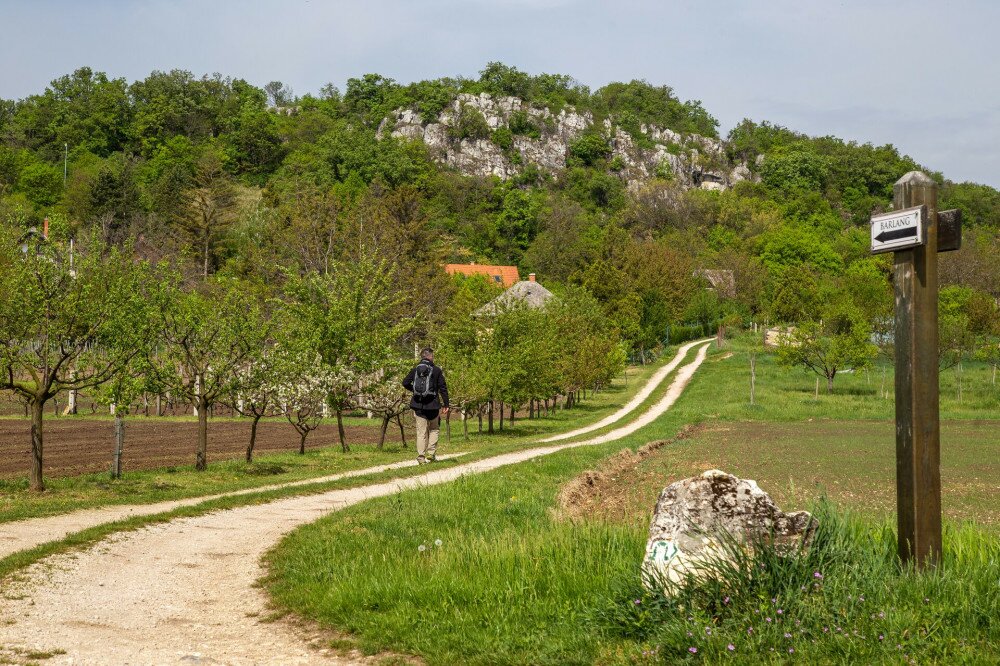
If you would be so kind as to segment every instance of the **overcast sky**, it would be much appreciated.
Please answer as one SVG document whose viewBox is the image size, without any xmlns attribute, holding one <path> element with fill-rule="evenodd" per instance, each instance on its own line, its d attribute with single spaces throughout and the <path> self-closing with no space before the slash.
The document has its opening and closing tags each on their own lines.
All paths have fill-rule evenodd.
<svg viewBox="0 0 1000 666">
<path fill-rule="evenodd" d="M 19 98 L 42 91 L 51 79 L 84 65 L 135 81 L 155 69 L 183 68 L 198 74 L 218 72 L 259 84 L 281 79 L 301 95 L 331 82 L 342 89 L 347 78 L 374 71 L 404 82 L 448 75 L 475 76 L 487 61 L 499 60 L 532 73 L 567 73 L 595 89 L 612 80 L 642 79 L 672 86 L 681 99 L 699 99 L 721 122 L 723 134 L 744 117 L 770 121 L 814 135 L 831 134 L 861 142 L 888 143 L 956 181 L 969 180 L 1000 186 L 1000 2 L 993 0 L 909 0 L 904 3 L 885 0 L 747 0 L 363 0 L 356 2 L 309 0 L 0 0 L 0 98 Z"/>
</svg>

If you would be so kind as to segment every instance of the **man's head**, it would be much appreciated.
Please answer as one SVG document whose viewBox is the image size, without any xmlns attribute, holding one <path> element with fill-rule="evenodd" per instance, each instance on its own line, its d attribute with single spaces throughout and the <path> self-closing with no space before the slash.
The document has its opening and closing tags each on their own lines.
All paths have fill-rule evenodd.
<svg viewBox="0 0 1000 666">
<path fill-rule="evenodd" d="M 420 355 L 421 359 L 431 361 L 433 361 L 434 350 L 430 347 L 426 347 L 421 350 Z"/>
</svg>

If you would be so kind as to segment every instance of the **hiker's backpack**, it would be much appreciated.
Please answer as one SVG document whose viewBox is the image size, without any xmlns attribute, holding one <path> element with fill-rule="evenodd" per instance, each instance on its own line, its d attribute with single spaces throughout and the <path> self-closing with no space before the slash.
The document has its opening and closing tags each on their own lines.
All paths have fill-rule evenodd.
<svg viewBox="0 0 1000 666">
<path fill-rule="evenodd" d="M 434 367 L 429 364 L 421 363 L 416 368 L 413 386 L 413 392 L 416 397 L 434 397 L 437 393 L 437 388 L 433 373 Z"/>
</svg>

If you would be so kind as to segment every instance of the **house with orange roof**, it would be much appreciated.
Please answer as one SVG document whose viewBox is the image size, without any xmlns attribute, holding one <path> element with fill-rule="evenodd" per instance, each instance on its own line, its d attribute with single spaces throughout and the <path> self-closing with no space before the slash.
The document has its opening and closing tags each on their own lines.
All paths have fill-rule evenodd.
<svg viewBox="0 0 1000 666">
<path fill-rule="evenodd" d="M 487 278 L 506 289 L 519 282 L 520 280 L 518 268 L 514 266 L 486 265 L 473 263 L 467 264 L 445 264 L 445 270 L 449 275 L 460 274 L 468 276 L 477 275 L 485 275 Z"/>
</svg>

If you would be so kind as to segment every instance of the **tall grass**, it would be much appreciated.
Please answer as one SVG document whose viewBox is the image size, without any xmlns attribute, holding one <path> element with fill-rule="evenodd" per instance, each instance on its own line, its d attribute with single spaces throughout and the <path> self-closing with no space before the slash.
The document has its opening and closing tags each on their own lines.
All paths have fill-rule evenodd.
<svg viewBox="0 0 1000 666">
<path fill-rule="evenodd" d="M 745 548 L 733 540 L 723 540 L 722 554 L 708 563 L 700 577 L 690 576 L 668 596 L 642 586 L 634 572 L 627 572 L 613 602 L 595 613 L 596 625 L 610 637 L 617 637 L 627 649 L 620 653 L 624 661 L 634 663 L 669 663 L 687 661 L 747 663 L 799 661 L 805 663 L 997 663 L 1000 659 L 1000 544 L 969 525 L 947 527 L 944 558 L 938 568 L 923 573 L 899 564 L 894 529 L 836 513 L 827 504 L 818 507 L 818 529 L 808 549 L 786 552 L 762 539 Z"/>
</svg>

